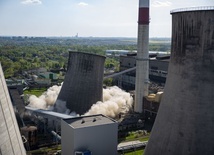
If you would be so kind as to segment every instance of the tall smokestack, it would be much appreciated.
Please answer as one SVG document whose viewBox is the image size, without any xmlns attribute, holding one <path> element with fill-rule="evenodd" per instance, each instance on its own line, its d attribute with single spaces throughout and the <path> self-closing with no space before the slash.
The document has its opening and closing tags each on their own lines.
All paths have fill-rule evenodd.
<svg viewBox="0 0 214 155">
<path fill-rule="evenodd" d="M 0 65 L 0 138 L 1 136 L 0 145 L 0 155 L 26 155 L 26 150 L 25 152 L 24 146 L 22 141 L 20 132 L 18 126 L 14 111 L 9 94 L 7 87 L 2 69 L 1 64 Z"/>
<path fill-rule="evenodd" d="M 200 7 L 202 8 L 182 9 L 171 12 L 172 16 L 172 49 L 166 84 L 164 89 L 164 93 L 151 135 L 144 154 L 147 155 L 214 155 L 214 113 L 213 115 L 214 108 L 214 41 L 214 7 Z"/>
<path fill-rule="evenodd" d="M 91 107 L 94 104 L 98 101 L 102 101 L 103 93 L 103 83 L 104 65 L 105 57 L 100 55 L 86 53 L 80 52 L 70 52 L 69 54 L 68 67 L 67 73 L 66 73 L 64 82 L 62 86 L 61 90 L 57 99 L 56 104 L 64 102 L 66 103 L 66 107 L 72 112 L 76 112 L 76 113 L 81 115 L 88 111 Z M 56 111 L 60 112 L 60 111 L 56 109 Z"/>
<path fill-rule="evenodd" d="M 138 42 L 136 64 L 136 74 L 135 93 L 135 102 L 134 111 L 137 112 L 141 113 L 143 108 L 143 96 L 147 96 L 148 94 L 148 64 L 149 66 L 148 60 L 149 54 L 148 50 L 149 38 L 149 0 L 139 0 L 139 8 L 138 27 Z"/>
</svg>

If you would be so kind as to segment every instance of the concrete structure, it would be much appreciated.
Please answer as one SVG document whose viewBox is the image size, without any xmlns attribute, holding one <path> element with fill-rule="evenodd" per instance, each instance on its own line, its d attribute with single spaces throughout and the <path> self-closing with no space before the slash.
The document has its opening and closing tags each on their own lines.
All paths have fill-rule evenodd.
<svg viewBox="0 0 214 155">
<path fill-rule="evenodd" d="M 102 115 L 91 115 L 93 116 L 74 117 L 76 118 L 67 119 L 63 119 L 61 122 L 61 137 L 62 151 L 62 155 L 75 155 L 75 152 L 80 151 L 89 151 L 94 155 L 117 155 L 117 134 L 118 126 L 117 122 L 109 118 Z"/>
<path fill-rule="evenodd" d="M 214 7 L 208 8 L 198 8 L 178 10 L 171 12 L 172 16 L 172 50 L 167 79 L 163 96 L 155 123 L 153 127 L 150 139 L 145 151 L 144 155 L 209 155 L 214 154 L 214 113 L 213 115 L 214 107 L 214 90 L 213 92 L 214 84 L 214 11 Z"/>
<path fill-rule="evenodd" d="M 139 0 L 139 10 L 138 29 L 138 41 L 137 46 L 136 73 L 136 77 L 135 92 L 136 90 L 135 100 L 134 111 L 137 112 L 142 112 L 143 102 L 143 96 L 147 96 L 148 94 L 148 63 L 149 55 L 148 51 L 149 37 L 149 0 Z"/>
<path fill-rule="evenodd" d="M 16 119 L 14 111 L 12 105 L 7 87 L 2 69 L 0 63 L 0 139 L 1 137 L 0 144 L 0 155 L 25 155 L 26 153 L 21 137 L 21 136 Z"/>
<path fill-rule="evenodd" d="M 71 112 L 75 112 L 78 114 L 83 114 L 88 111 L 93 104 L 94 104 L 98 101 L 102 101 L 102 97 L 103 97 L 102 93 L 103 89 L 102 87 L 103 83 L 104 65 L 105 57 L 103 56 L 93 54 L 78 52 L 70 52 L 69 55 L 68 68 L 63 85 L 56 102 L 65 101 L 66 103 L 67 108 L 71 110 Z"/>
</svg>

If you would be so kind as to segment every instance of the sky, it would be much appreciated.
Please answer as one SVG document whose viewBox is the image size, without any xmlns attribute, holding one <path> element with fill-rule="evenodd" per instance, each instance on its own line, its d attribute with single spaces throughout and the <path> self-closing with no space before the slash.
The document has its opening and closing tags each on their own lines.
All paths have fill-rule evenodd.
<svg viewBox="0 0 214 155">
<path fill-rule="evenodd" d="M 45 36 L 68 37 L 76 36 L 77 32 L 79 37 L 132 37 L 137 38 L 138 18 L 138 7 L 139 0 L 0 0 L 0 36 Z M 171 18 L 170 11 L 174 9 L 180 8 L 204 6 L 214 6 L 214 0 L 150 0 L 150 26 L 149 37 L 171 37 Z"/>
</svg>

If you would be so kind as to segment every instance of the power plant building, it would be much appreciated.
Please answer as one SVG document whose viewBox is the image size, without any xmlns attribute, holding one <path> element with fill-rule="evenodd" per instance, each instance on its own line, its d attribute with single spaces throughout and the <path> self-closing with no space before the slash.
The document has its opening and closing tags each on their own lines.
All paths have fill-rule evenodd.
<svg viewBox="0 0 214 155">
<path fill-rule="evenodd" d="M 164 84 L 166 80 L 167 75 L 170 56 L 169 54 L 149 54 L 149 80 L 155 82 Z M 128 90 L 134 90 L 135 86 L 135 84 L 136 70 L 132 71 L 122 75 L 121 76 L 120 82 L 123 89 Z M 132 53 L 134 54 L 129 54 L 121 56 L 120 57 L 120 71 L 123 71 L 132 68 L 136 66 L 136 53 Z"/>
<path fill-rule="evenodd" d="M 21 136 L 18 126 L 14 111 L 9 94 L 2 69 L 1 64 L 0 65 L 0 138 L 1 136 L 0 145 L 0 155 L 26 155 L 26 151 L 25 151 Z"/>
<path fill-rule="evenodd" d="M 72 112 L 76 112 L 76 113 L 81 115 L 87 112 L 93 104 L 94 104 L 98 101 L 102 101 L 103 93 L 103 83 L 104 65 L 105 57 L 100 55 L 86 53 L 80 52 L 70 52 L 69 54 L 68 67 L 67 72 L 65 76 L 64 82 L 56 102 L 56 104 L 62 102 L 66 102 L 66 107 Z M 59 108 L 55 111 L 61 112 Z"/>
<path fill-rule="evenodd" d="M 117 146 L 118 140 L 117 142 L 118 123 L 115 121 L 105 116 L 100 114 L 101 115 L 93 115 L 89 116 L 77 117 L 69 119 L 65 119 L 61 120 L 61 133 L 62 155 L 82 155 L 81 153 L 87 152 L 87 155 L 117 155 Z"/>
<path fill-rule="evenodd" d="M 214 154 L 214 113 L 213 115 L 214 107 L 214 40 L 214 7 L 200 7 L 202 8 L 180 9 L 171 12 L 172 16 L 172 48 L 168 74 L 163 97 L 160 106 L 152 131 L 149 141 L 144 154 L 148 155 L 209 155 Z"/>
</svg>

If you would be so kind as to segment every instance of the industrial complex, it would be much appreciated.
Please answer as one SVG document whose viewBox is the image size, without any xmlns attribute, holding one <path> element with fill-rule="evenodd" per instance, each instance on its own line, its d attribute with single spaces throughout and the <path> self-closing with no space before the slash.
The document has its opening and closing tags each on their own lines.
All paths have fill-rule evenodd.
<svg viewBox="0 0 214 155">
<path fill-rule="evenodd" d="M 44 108 L 37 108 L 25 105 L 22 97 L 24 87 L 22 82 L 15 85 L 7 84 L 0 63 L 0 135 L 1 139 L 0 146 L 0 155 L 26 155 L 28 151 L 41 148 L 60 144 L 60 148 L 49 153 L 57 155 L 114 155 L 123 154 L 127 151 L 145 148 L 144 155 L 210 155 L 214 154 L 214 114 L 212 113 L 214 109 L 214 36 L 214 7 L 207 7 L 180 9 L 171 11 L 172 19 L 172 41 L 171 52 L 163 54 L 159 53 L 149 52 L 148 46 L 149 42 L 149 12 L 150 0 L 139 0 L 138 34 L 137 47 L 137 52 L 123 51 L 123 55 L 119 55 L 120 67 L 119 72 L 104 77 L 104 67 L 105 57 L 100 55 L 74 51 L 69 51 L 68 64 L 63 83 L 60 88 L 54 103 L 44 106 Z M 120 102 L 118 98 L 113 99 L 119 101 L 120 107 L 109 102 L 109 108 L 103 100 L 103 80 L 111 77 L 115 78 L 121 88 L 130 92 L 131 100 L 125 100 L 124 97 L 119 98 L 125 102 Z M 139 137 L 136 141 L 122 143 L 120 140 L 129 133 L 134 130 L 142 135 L 147 135 L 146 126 L 146 122 L 149 122 L 151 133 L 149 140 L 142 142 Z M 100 104 L 108 110 L 117 109 L 112 118 L 101 113 L 90 115 L 87 113 L 91 107 L 98 108 L 94 104 Z M 134 100 L 133 105 L 127 102 Z M 116 91 L 114 91 L 111 95 L 115 95 Z M 111 98 L 108 93 L 107 98 Z"/>
</svg>

